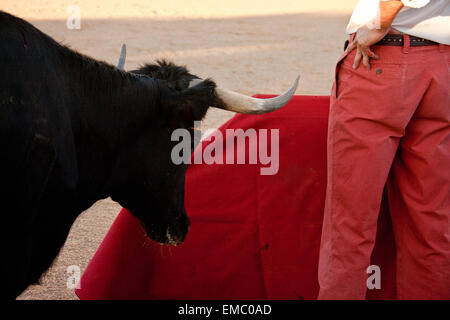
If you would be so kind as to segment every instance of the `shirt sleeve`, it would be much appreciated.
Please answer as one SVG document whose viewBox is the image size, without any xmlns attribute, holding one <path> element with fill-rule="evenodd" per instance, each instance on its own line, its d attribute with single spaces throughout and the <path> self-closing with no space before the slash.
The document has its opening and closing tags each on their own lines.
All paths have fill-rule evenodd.
<svg viewBox="0 0 450 320">
<path fill-rule="evenodd" d="M 370 29 L 378 29 L 380 25 L 380 11 L 379 6 L 380 0 L 360 0 L 354 10 L 349 24 L 346 30 L 356 30 L 361 27 L 365 25 Z"/>
<path fill-rule="evenodd" d="M 430 1 L 431 0 L 401 0 L 401 1 L 405 7 L 414 8 L 421 8 L 427 5 Z"/>
</svg>

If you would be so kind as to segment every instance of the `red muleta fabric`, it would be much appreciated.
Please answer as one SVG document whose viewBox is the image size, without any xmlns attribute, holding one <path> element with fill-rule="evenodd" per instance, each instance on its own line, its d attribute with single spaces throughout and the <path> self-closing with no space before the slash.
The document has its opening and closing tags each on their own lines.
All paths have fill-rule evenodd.
<svg viewBox="0 0 450 320">
<path fill-rule="evenodd" d="M 125 208 L 118 216 L 81 278 L 81 288 L 75 291 L 81 299 L 316 299 L 318 292 L 317 269 L 323 215 L 326 180 L 326 145 L 329 96 L 295 96 L 286 107 L 268 114 L 253 116 L 237 115 L 219 129 L 225 138 L 225 129 L 279 129 L 279 172 L 275 175 L 260 175 L 260 168 L 269 165 L 251 164 L 237 164 L 189 165 L 186 178 L 186 209 L 191 221 L 191 228 L 184 243 L 177 247 L 162 246 L 148 239 L 137 220 Z M 395 299 L 395 248 L 389 215 L 384 206 L 380 218 L 376 245 L 372 257 L 372 263 L 381 267 L 381 290 L 368 290 L 367 299 Z M 245 148 L 248 155 L 248 146 L 238 144 L 237 148 Z M 203 141 L 203 148 L 207 145 L 214 142 Z M 224 160 L 226 152 L 224 141 Z M 202 152 L 198 147 L 195 152 Z"/>
</svg>

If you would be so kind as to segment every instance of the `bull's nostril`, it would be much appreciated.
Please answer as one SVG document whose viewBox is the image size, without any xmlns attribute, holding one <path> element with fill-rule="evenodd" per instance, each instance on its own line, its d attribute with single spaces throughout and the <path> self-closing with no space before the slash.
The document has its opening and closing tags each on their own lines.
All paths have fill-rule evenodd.
<svg viewBox="0 0 450 320">
<path fill-rule="evenodd" d="M 172 233 L 170 226 L 168 226 L 166 230 L 166 243 L 171 245 L 176 246 L 180 243 L 182 242 L 177 236 L 177 235 Z"/>
</svg>

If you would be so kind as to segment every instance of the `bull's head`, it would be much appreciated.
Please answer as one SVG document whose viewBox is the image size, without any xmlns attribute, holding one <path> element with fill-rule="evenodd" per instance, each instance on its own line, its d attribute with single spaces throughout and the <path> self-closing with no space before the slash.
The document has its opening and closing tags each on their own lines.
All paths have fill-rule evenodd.
<svg viewBox="0 0 450 320">
<path fill-rule="evenodd" d="M 276 98 L 264 100 L 250 97 L 225 89 L 216 86 L 212 81 L 203 80 L 189 72 L 186 68 L 162 61 L 155 64 L 147 64 L 140 68 L 130 72 L 144 75 L 164 81 L 166 89 L 182 94 L 186 92 L 195 92 L 195 98 L 190 98 L 179 105 L 169 106 L 170 114 L 151 124 L 132 147 L 123 154 L 124 159 L 119 159 L 119 163 L 123 164 L 120 170 L 127 177 L 127 181 L 121 181 L 120 195 L 113 198 L 129 209 L 139 219 L 150 238 L 161 243 L 176 245 L 184 241 L 189 228 L 189 221 L 184 206 L 184 198 L 185 176 L 187 165 L 175 165 L 171 158 L 171 151 L 177 142 L 170 141 L 172 133 L 175 129 L 182 128 L 190 130 L 193 138 L 193 128 L 194 121 L 200 121 L 205 115 L 210 106 L 241 113 L 252 114 L 260 114 L 269 112 L 282 107 L 289 101 L 295 92 L 298 82 L 298 77 L 293 86 L 284 94 Z M 125 47 L 122 47 L 122 52 L 118 67 L 122 69 L 125 61 Z M 142 165 L 130 165 L 130 159 L 135 162 Z"/>
</svg>

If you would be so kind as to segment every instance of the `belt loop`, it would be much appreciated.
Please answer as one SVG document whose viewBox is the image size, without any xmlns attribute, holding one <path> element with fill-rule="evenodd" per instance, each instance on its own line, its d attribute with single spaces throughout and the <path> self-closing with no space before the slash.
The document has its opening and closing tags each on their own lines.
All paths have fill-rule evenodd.
<svg viewBox="0 0 450 320">
<path fill-rule="evenodd" d="M 410 38 L 408 34 L 404 34 L 403 37 L 403 53 L 407 54 L 409 52 L 410 44 Z"/>
</svg>

